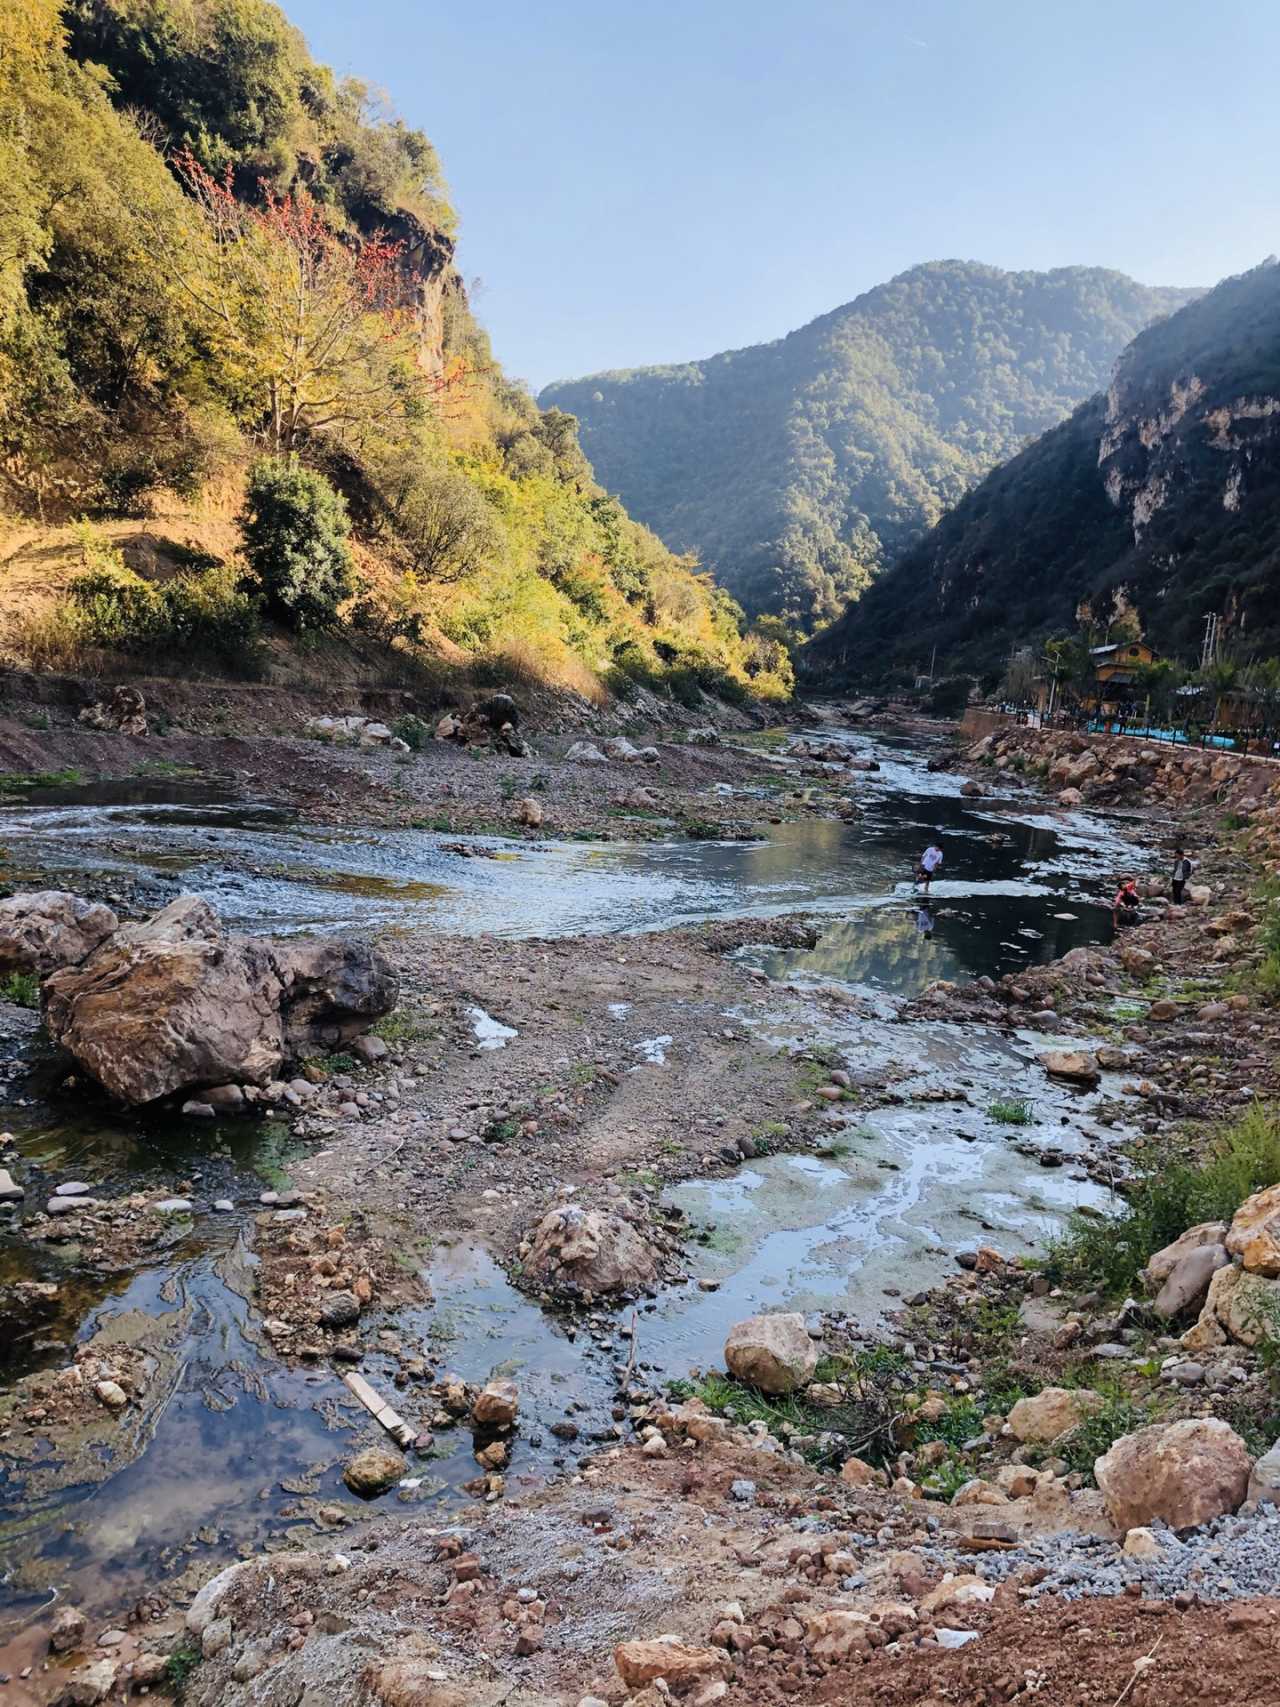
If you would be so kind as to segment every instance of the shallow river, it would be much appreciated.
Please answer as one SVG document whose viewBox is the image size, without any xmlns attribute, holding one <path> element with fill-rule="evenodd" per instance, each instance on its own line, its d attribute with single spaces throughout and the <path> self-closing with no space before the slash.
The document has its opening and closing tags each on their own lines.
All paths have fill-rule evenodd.
<svg viewBox="0 0 1280 1707">
<path fill-rule="evenodd" d="M 498 858 L 461 858 L 428 833 L 314 830 L 216 787 L 132 783 L 50 794 L 0 812 L 9 867 L 74 889 L 78 872 L 154 879 L 159 900 L 176 885 L 208 895 L 233 925 L 276 930 L 400 925 L 511 936 L 645 930 L 714 917 L 813 911 L 831 918 L 815 951 L 754 953 L 776 979 L 854 985 L 881 1017 L 835 1021 L 815 1008 L 811 1031 L 777 1043 L 835 1046 L 859 1069 L 907 1063 L 913 1084 L 964 1088 L 969 1100 L 886 1108 L 857 1119 L 825 1155 L 785 1155 L 750 1163 L 729 1179 L 689 1183 L 669 1193 L 696 1221 L 715 1221 L 711 1245 L 690 1248 L 689 1271 L 720 1289 L 677 1288 L 638 1312 L 638 1363 L 673 1375 L 717 1361 L 727 1326 L 759 1307 L 850 1308 L 865 1320 L 944 1273 L 954 1250 L 986 1234 L 1007 1251 L 1028 1248 L 1098 1190 L 1072 1165 L 1046 1170 L 1028 1152 L 1049 1144 L 1069 1155 L 1090 1129 L 1089 1100 L 1047 1084 L 1031 1065 L 1041 1040 L 953 1026 L 890 1024 L 891 1003 L 935 978 L 1003 972 L 1108 934 L 1103 896 L 1133 853 L 1111 824 L 1012 801 L 960 799 L 958 777 L 927 772 L 923 755 L 878 738 L 881 771 L 858 779 L 859 822 L 784 825 L 762 843 L 493 844 Z M 149 1581 L 281 1539 L 324 1506 L 356 1509 L 339 1476 L 351 1439 L 370 1430 L 332 1371 L 285 1372 L 250 1334 L 242 1227 L 262 1182 L 288 1163 L 277 1134 L 246 1123 L 216 1134 L 234 1153 L 215 1155 L 209 1128 L 57 1118 L 27 1090 L 0 1112 L 25 1154 L 59 1177 L 79 1176 L 112 1193 L 136 1178 L 194 1179 L 197 1205 L 227 1195 L 245 1206 L 234 1217 L 199 1213 L 169 1252 L 109 1288 L 76 1275 L 74 1251 L 33 1248 L 0 1230 L 0 1281 L 33 1275 L 62 1281 L 61 1315 L 44 1336 L 80 1341 L 109 1325 L 144 1333 L 162 1353 L 155 1403 L 116 1467 L 78 1478 L 36 1477 L 36 1494 L 0 1448 L 0 1671 L 5 1637 L 56 1595 L 109 1612 L 129 1604 Z M 438 1246 L 430 1271 L 433 1305 L 400 1317 L 401 1338 L 472 1380 L 506 1369 L 518 1374 L 525 1418 L 511 1483 L 543 1477 L 564 1448 L 544 1431 L 576 1399 L 584 1433 L 608 1424 L 615 1362 L 627 1358 L 630 1311 L 572 1331 L 514 1291 L 485 1249 L 468 1242 Z M 469 1436 L 459 1431 L 439 1458 L 416 1461 L 399 1501 L 439 1501 L 474 1473 Z M 1035 1119 L 1013 1142 L 984 1112 L 995 1095 L 1030 1097 Z M 927 910 L 910 887 L 911 862 L 935 836 L 946 857 Z M 66 1359 L 25 1339 L 7 1347 L 11 1369 Z M 389 1376 L 376 1354 L 365 1361 L 376 1386 Z"/>
</svg>

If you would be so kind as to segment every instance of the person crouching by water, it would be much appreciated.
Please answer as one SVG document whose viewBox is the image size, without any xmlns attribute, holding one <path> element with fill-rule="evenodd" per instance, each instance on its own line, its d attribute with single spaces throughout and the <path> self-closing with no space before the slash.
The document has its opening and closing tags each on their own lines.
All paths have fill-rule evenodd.
<svg viewBox="0 0 1280 1707">
<path fill-rule="evenodd" d="M 1139 921 L 1140 898 L 1138 893 L 1135 879 L 1131 877 L 1124 880 L 1113 901 L 1113 927 L 1120 928 L 1136 925 Z"/>
<path fill-rule="evenodd" d="M 937 843 L 930 843 L 921 856 L 916 870 L 915 882 L 918 886 L 922 883 L 927 894 L 931 880 L 943 862 L 943 853 Z"/>
<path fill-rule="evenodd" d="M 1175 852 L 1175 858 L 1171 878 L 1171 896 L 1173 904 L 1180 906 L 1184 904 L 1184 895 L 1185 887 L 1194 870 L 1194 863 L 1180 846 Z"/>
</svg>

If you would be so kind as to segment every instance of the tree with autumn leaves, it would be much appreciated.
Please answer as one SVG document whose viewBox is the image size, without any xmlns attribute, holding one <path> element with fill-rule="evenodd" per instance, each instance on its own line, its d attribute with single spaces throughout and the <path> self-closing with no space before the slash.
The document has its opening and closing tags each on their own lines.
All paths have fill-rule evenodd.
<svg viewBox="0 0 1280 1707">
<path fill-rule="evenodd" d="M 274 455 L 289 456 L 307 439 L 327 435 L 360 447 L 371 433 L 443 399 L 464 381 L 465 365 L 454 360 L 441 372 L 429 373 L 417 362 L 418 336 L 403 246 L 377 234 L 365 237 L 336 233 L 323 210 L 303 189 L 280 196 L 264 185 L 260 203 L 245 203 L 234 194 L 229 172 L 219 181 L 186 149 L 173 162 L 202 227 L 170 253 L 175 278 L 201 318 L 203 330 L 234 391 L 244 396 L 254 426 Z"/>
</svg>

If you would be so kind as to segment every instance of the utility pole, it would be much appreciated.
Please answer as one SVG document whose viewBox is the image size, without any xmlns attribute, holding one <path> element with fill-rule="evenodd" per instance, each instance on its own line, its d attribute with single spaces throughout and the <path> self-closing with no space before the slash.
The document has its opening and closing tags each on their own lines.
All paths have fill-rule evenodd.
<svg viewBox="0 0 1280 1707">
<path fill-rule="evenodd" d="M 1219 616 L 1214 613 L 1207 613 L 1203 618 L 1205 631 L 1202 644 L 1201 661 L 1201 668 L 1206 669 L 1217 659 L 1219 636 Z"/>
</svg>

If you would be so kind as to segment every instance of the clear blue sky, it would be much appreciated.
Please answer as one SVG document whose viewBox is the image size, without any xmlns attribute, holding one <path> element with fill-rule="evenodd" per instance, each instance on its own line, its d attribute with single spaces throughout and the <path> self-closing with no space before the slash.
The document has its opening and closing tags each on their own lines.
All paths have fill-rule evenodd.
<svg viewBox="0 0 1280 1707">
<path fill-rule="evenodd" d="M 460 266 L 483 282 L 476 305 L 507 371 L 537 385 L 606 368 L 686 359 L 779 336 L 920 260 L 962 256 L 1016 269 L 1079 263 L 1113 266 L 1149 283 L 1208 284 L 1280 249 L 1280 0 L 696 0 L 448 0 L 284 0 L 320 59 L 385 89 L 397 109 L 437 144 L 461 219 Z"/>
</svg>

